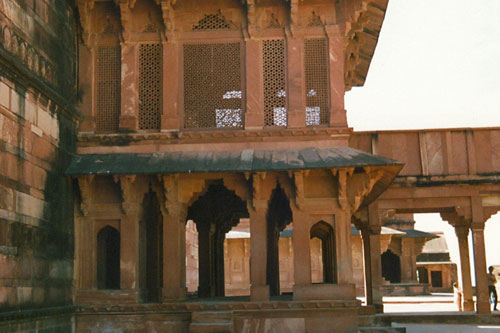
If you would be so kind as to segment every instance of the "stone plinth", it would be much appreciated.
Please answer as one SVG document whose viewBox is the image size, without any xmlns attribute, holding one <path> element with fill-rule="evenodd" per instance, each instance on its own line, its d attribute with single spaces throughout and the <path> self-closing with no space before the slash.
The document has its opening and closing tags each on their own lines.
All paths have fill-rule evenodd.
<svg viewBox="0 0 500 333">
<path fill-rule="evenodd" d="M 338 300 L 355 300 L 355 284 L 306 284 L 304 285 L 294 285 L 294 300 L 329 300 L 333 299 Z"/>
</svg>

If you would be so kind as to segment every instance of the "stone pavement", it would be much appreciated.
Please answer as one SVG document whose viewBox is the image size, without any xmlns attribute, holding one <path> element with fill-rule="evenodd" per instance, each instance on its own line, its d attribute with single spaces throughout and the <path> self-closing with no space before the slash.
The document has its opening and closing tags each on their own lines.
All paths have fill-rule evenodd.
<svg viewBox="0 0 500 333">
<path fill-rule="evenodd" d="M 423 332 L 427 333 L 448 332 L 461 333 L 478 332 L 482 333 L 491 332 L 500 332 L 500 311 L 495 311 L 492 316 L 486 316 L 476 317 L 474 312 L 458 312 L 456 306 L 453 302 L 453 294 L 441 293 L 443 294 L 437 294 L 418 296 L 384 297 L 384 316 L 390 316 L 393 322 L 392 327 L 405 327 L 407 333 L 414 333 Z"/>
</svg>

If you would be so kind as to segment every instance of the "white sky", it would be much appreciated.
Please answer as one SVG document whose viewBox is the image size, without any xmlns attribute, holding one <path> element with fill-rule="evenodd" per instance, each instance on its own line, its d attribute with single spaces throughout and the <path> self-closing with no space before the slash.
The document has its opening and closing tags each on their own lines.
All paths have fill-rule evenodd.
<svg viewBox="0 0 500 333">
<path fill-rule="evenodd" d="M 364 87 L 352 89 L 346 96 L 346 106 L 349 124 L 355 131 L 374 130 L 474 127 L 500 127 L 500 18 L 500 0 L 390 0 L 378 43 Z M 458 246 L 453 230 L 435 214 L 416 214 L 416 229 L 428 231 L 444 231 L 453 261 L 458 262 Z M 500 213 L 486 222 L 485 237 L 487 252 L 487 265 L 500 264 Z"/>
</svg>

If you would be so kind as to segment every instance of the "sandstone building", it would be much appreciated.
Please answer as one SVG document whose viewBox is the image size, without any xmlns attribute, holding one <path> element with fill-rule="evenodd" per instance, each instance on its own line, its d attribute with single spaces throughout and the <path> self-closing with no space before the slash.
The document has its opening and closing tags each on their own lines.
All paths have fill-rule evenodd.
<svg viewBox="0 0 500 333">
<path fill-rule="evenodd" d="M 344 91 L 364 83 L 385 14 L 388 0 L 245 0 L 81 0 L 56 2 L 43 0 L 0 0 L 0 252 L 1 268 L 0 301 L 5 314 L 0 325 L 12 331 L 48 328 L 86 332 L 106 329 L 179 332 L 226 331 L 357 331 L 360 317 L 383 311 L 382 296 L 381 231 L 386 220 L 395 214 L 438 212 L 456 228 L 461 250 L 461 282 L 466 310 L 473 309 L 467 234 L 473 233 L 477 288 L 477 313 L 489 314 L 483 229 L 485 221 L 500 208 L 500 153 L 493 144 L 500 138 L 500 129 L 463 129 L 426 131 L 354 132 L 348 127 L 344 105 Z M 225 297 L 225 234 L 246 218 L 249 225 L 249 293 L 239 300 Z M 198 233 L 198 285 L 195 298 L 189 297 L 186 281 L 186 223 L 192 219 Z M 363 307 L 356 298 L 355 271 L 351 235 L 351 224 L 361 231 L 365 302 Z M 294 230 L 289 242 L 293 250 L 293 284 L 280 286 L 280 232 Z M 321 247 L 321 262 L 311 262 L 311 246 Z"/>
</svg>

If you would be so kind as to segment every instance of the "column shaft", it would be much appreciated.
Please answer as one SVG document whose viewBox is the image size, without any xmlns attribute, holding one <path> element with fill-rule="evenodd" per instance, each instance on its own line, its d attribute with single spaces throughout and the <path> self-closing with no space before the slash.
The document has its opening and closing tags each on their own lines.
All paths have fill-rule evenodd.
<svg viewBox="0 0 500 333">
<path fill-rule="evenodd" d="M 365 296 L 367 305 L 374 305 L 378 313 L 383 312 L 383 306 L 381 286 L 382 282 L 380 246 L 380 228 L 376 228 L 372 230 L 366 229 L 361 230 L 363 242 L 365 283 Z"/>
<path fill-rule="evenodd" d="M 488 283 L 484 240 L 484 223 L 476 227 L 473 223 L 472 230 L 473 241 L 474 261 L 475 265 L 476 287 L 476 293 L 477 301 L 476 310 L 478 314 L 487 314 L 491 313 L 489 301 Z"/>
<path fill-rule="evenodd" d="M 292 240 L 294 257 L 294 281 L 295 285 L 311 284 L 311 269 L 310 246 L 310 241 L 309 224 L 307 219 L 307 215 L 299 211 L 293 211 L 293 236 Z"/>
<path fill-rule="evenodd" d="M 119 126 L 122 129 L 133 130 L 137 130 L 138 95 L 138 76 L 136 62 L 136 45 L 131 43 L 125 42 L 121 44 L 121 66 L 122 70 L 121 83 L 121 112 Z"/>
<path fill-rule="evenodd" d="M 262 70 L 262 41 L 258 40 L 249 40 L 245 42 L 246 62 L 246 90 L 247 94 L 246 99 L 245 126 L 246 129 L 261 129 L 264 125 L 264 96 Z"/>
<path fill-rule="evenodd" d="M 329 125 L 335 127 L 347 127 L 347 119 L 344 104 L 345 85 L 344 80 L 344 38 L 339 29 L 338 26 L 332 26 L 330 25 L 325 28 L 328 36 L 329 54 L 329 68 L 330 90 L 330 114 Z"/>
<path fill-rule="evenodd" d="M 304 43 L 302 39 L 294 39 L 292 38 L 287 40 L 287 49 L 288 71 L 287 81 L 288 85 L 288 128 L 296 128 L 305 127 L 305 109 L 306 105 L 305 94 L 305 77 L 303 71 L 304 66 L 303 55 Z"/>
<path fill-rule="evenodd" d="M 185 251 L 185 217 L 173 215 L 165 214 L 163 218 L 163 300 L 182 299 L 186 297 L 187 292 L 185 280 L 186 272 L 185 260 L 186 256 Z"/>
<path fill-rule="evenodd" d="M 120 289 L 125 290 L 137 290 L 139 286 L 139 217 L 135 212 L 124 216 L 121 221 L 120 240 Z"/>
<path fill-rule="evenodd" d="M 351 235 L 351 217 L 349 213 L 344 211 L 340 211 L 335 215 L 336 227 L 337 258 L 338 266 L 338 284 L 353 284 L 352 256 Z"/>
<path fill-rule="evenodd" d="M 163 113 L 161 119 L 161 131 L 168 131 L 177 130 L 183 126 L 180 123 L 180 119 L 178 107 L 179 105 L 179 86 L 178 82 L 179 70 L 178 60 L 179 54 L 179 48 L 178 43 L 169 42 L 163 44 L 163 59 L 164 59 L 162 68 L 163 70 Z"/>
<path fill-rule="evenodd" d="M 269 300 L 269 287 L 266 282 L 267 254 L 267 234 L 266 211 L 263 209 L 253 210 L 249 209 L 250 217 L 250 231 L 251 235 L 250 242 L 250 269 L 251 297 L 251 301 L 264 300 Z"/>
<path fill-rule="evenodd" d="M 455 232 L 457 236 L 458 240 L 460 261 L 460 273 L 461 278 L 460 285 L 463 295 L 462 299 L 463 311 L 474 311 L 473 292 L 471 278 L 469 251 L 468 241 L 467 237 L 469 232 L 468 228 L 464 226 L 455 226 Z"/>
</svg>

